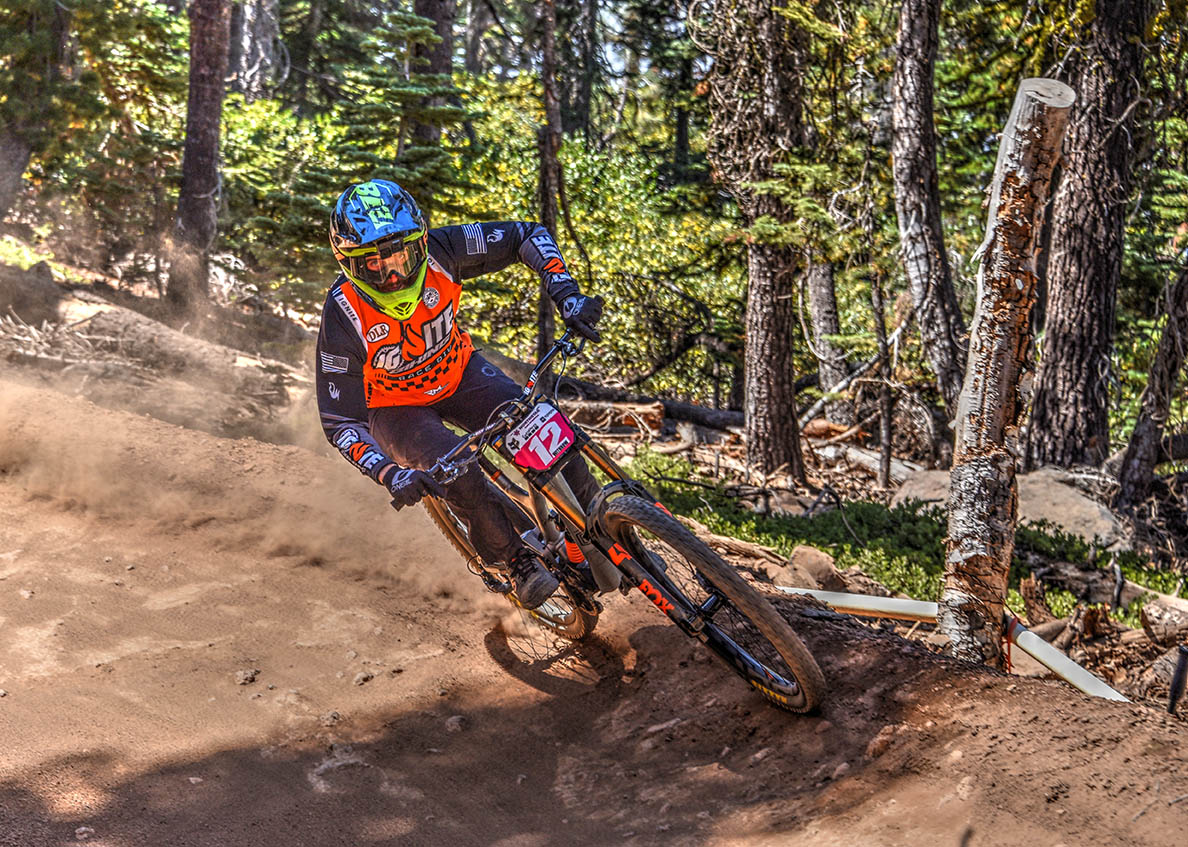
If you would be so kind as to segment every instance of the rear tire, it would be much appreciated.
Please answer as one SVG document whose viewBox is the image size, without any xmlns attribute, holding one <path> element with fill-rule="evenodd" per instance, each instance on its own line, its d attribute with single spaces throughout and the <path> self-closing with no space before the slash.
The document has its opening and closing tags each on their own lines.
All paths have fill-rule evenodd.
<svg viewBox="0 0 1188 847">
<path fill-rule="evenodd" d="M 571 641 L 578 641 L 589 635 L 594 629 L 599 615 L 587 609 L 581 601 L 563 580 L 557 591 L 541 605 L 532 609 L 523 608 L 513 591 L 503 595 L 511 604 L 525 613 L 539 626 L 558 637 Z M 468 530 L 449 508 L 448 504 L 434 497 L 426 496 L 422 500 L 430 517 L 467 563 L 468 568 L 487 569 L 481 557 L 470 542 Z"/>
<path fill-rule="evenodd" d="M 701 607 L 712 600 L 717 606 L 706 617 L 704 633 L 707 645 L 771 703 L 785 710 L 803 714 L 817 708 L 827 688 L 822 672 L 807 647 L 769 602 L 703 542 L 668 512 L 637 496 L 623 496 L 609 502 L 603 512 L 606 528 L 661 585 L 681 594 L 692 607 Z"/>
</svg>

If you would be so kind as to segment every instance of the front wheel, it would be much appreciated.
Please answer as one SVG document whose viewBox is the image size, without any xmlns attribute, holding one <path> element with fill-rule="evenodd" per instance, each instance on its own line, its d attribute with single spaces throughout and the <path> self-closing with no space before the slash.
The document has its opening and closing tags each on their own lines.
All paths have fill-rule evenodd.
<svg viewBox="0 0 1188 847">
<path fill-rule="evenodd" d="M 514 591 L 506 594 L 508 601 L 528 615 L 537 625 L 559 637 L 571 641 L 580 641 L 592 632 L 598 620 L 598 612 L 588 609 L 590 601 L 563 581 L 557 591 L 541 605 L 533 609 L 527 609 L 520 605 Z M 446 502 L 428 495 L 422 500 L 429 515 L 440 530 L 465 560 L 469 569 L 483 568 L 482 560 L 470 541 L 467 528 L 450 509 Z"/>
<path fill-rule="evenodd" d="M 602 513 L 608 532 L 663 586 L 683 596 L 689 605 L 702 610 L 706 622 L 702 633 L 708 646 L 771 703 L 798 714 L 817 708 L 827 688 L 822 672 L 807 647 L 769 602 L 685 526 L 660 507 L 636 496 L 623 496 L 609 502 Z"/>
</svg>

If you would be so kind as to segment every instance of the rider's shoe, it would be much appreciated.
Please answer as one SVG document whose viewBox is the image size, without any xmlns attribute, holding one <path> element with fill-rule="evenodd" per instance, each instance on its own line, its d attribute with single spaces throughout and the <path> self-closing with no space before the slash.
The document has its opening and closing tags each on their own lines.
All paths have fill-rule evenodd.
<svg viewBox="0 0 1188 847">
<path fill-rule="evenodd" d="M 541 605 L 555 592 L 559 585 L 557 577 L 545 568 L 539 557 L 531 549 L 523 548 L 512 560 L 507 567 L 519 605 L 527 609 L 533 609 Z"/>
</svg>

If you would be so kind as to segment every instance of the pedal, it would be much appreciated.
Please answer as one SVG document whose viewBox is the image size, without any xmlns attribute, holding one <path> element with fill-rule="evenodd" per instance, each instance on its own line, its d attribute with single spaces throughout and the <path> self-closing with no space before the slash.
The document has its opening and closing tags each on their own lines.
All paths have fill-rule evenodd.
<svg viewBox="0 0 1188 847">
<path fill-rule="evenodd" d="M 480 570 L 479 575 L 487 589 L 497 594 L 505 595 L 513 592 L 513 587 L 510 582 L 499 579 L 486 570 Z"/>
</svg>

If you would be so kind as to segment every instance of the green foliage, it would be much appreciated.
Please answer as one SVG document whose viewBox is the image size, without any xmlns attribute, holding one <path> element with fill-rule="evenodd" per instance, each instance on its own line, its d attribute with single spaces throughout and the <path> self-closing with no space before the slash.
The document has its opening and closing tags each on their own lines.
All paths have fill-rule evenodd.
<svg viewBox="0 0 1188 847">
<path fill-rule="evenodd" d="M 944 572 L 944 541 L 947 529 L 942 509 L 913 500 L 891 508 L 871 502 L 850 502 L 812 518 L 759 515 L 743 508 L 714 481 L 700 477 L 687 461 L 642 449 L 629 465 L 630 472 L 644 482 L 674 512 L 691 516 L 706 525 L 711 531 L 768 546 L 788 557 L 797 545 L 808 545 L 832 554 L 839 569 L 855 566 L 893 591 L 924 600 L 938 599 Z M 1024 561 L 1030 553 L 1045 559 L 1088 564 L 1091 551 L 1097 551 L 1093 564 L 1108 569 L 1113 555 L 1046 522 L 1020 524 L 1016 529 L 1015 550 L 1006 605 L 1019 616 L 1025 612 L 1017 583 L 1030 572 Z M 1175 594 L 1181 578 L 1175 573 L 1153 567 L 1148 559 L 1134 552 L 1117 553 L 1116 559 L 1125 578 L 1154 591 Z M 1068 615 L 1078 602 L 1068 591 L 1052 588 L 1046 591 L 1047 603 L 1056 616 Z M 1139 602 L 1114 616 L 1131 627 L 1138 626 Z"/>
<path fill-rule="evenodd" d="M 577 362 L 587 377 L 637 386 L 641 391 L 667 391 L 704 402 L 713 395 L 713 365 L 703 345 L 739 331 L 731 318 L 739 313 L 742 290 L 740 266 L 724 247 L 737 234 L 731 216 L 706 212 L 694 186 L 680 190 L 691 209 L 673 203 L 672 193 L 659 191 L 660 167 L 648 157 L 617 149 L 597 150 L 575 141 L 564 143 L 561 158 L 574 229 L 589 258 L 588 264 L 564 225 L 556 235 L 578 284 L 607 298 L 604 337 L 595 354 Z M 460 190 L 446 194 L 461 210 L 456 219 L 538 219 L 536 128 L 542 120 L 532 80 L 523 79 L 503 84 L 483 80 L 470 84 L 470 99 L 485 106 L 475 124 L 478 135 L 493 139 L 478 152 L 460 151 L 455 155 L 471 182 L 487 187 L 480 195 Z M 481 335 L 526 358 L 534 346 L 537 279 L 527 267 L 513 266 L 486 283 L 478 280 L 463 303 L 463 320 Z M 678 365 L 646 379 L 653 362 L 665 361 L 694 338 L 691 348 L 674 358 Z"/>
</svg>

